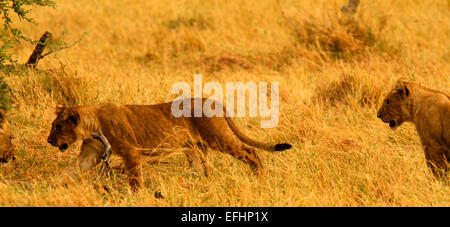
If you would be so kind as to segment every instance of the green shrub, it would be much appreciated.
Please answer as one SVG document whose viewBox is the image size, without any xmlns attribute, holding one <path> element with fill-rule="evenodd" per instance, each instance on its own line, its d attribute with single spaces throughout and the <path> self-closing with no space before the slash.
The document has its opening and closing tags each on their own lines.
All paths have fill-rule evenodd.
<svg viewBox="0 0 450 227">
<path fill-rule="evenodd" d="M 6 112 L 11 108 L 11 104 L 12 102 L 10 88 L 6 82 L 5 81 L 3 77 L 0 77 L 0 109 L 4 110 Z"/>
</svg>

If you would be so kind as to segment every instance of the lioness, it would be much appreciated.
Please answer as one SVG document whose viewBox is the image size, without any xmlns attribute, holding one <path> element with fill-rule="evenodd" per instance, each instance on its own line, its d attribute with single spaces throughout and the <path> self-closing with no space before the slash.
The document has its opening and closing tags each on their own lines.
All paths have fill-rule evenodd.
<svg viewBox="0 0 450 227">
<path fill-rule="evenodd" d="M 4 111 L 0 109 L 0 163 L 7 163 L 11 160 L 15 160 L 14 151 L 14 147 L 11 141 L 13 137 L 11 132 L 9 123 L 6 117 L 6 115 Z"/>
<path fill-rule="evenodd" d="M 77 159 L 79 171 L 85 171 L 100 163 L 104 148 L 100 141 L 92 137 L 92 133 L 101 130 L 111 145 L 113 153 L 118 155 L 123 159 L 131 188 L 136 189 L 142 185 L 141 168 L 141 155 L 157 155 L 163 153 L 170 152 L 178 147 L 184 147 L 187 158 L 192 167 L 198 167 L 203 166 L 203 170 L 207 173 L 204 156 L 208 147 L 231 155 L 247 163 L 253 170 L 255 174 L 260 174 L 262 167 L 260 160 L 255 151 L 254 147 L 272 151 L 280 151 L 291 148 L 290 144 L 280 144 L 272 145 L 255 141 L 244 135 L 234 124 L 229 117 L 174 117 L 171 112 L 172 102 L 153 105 L 124 105 L 113 103 L 72 107 L 68 108 L 58 107 L 56 111 L 57 117 L 53 122 L 48 141 L 51 145 L 57 147 L 62 151 L 66 150 L 69 146 L 78 140 L 83 140 L 81 151 Z M 194 99 L 191 99 L 192 106 L 194 106 Z M 194 108 L 190 108 L 192 113 Z M 196 153 L 199 150 L 203 152 Z"/>
<path fill-rule="evenodd" d="M 383 122 L 388 123 L 390 128 L 395 129 L 404 122 L 413 122 L 417 130 L 424 148 L 427 164 L 437 178 L 443 178 L 448 169 L 448 163 L 450 159 L 450 97 L 445 93 L 427 88 L 399 79 L 396 83 L 394 89 L 388 94 L 379 110 L 377 115 Z"/>
</svg>

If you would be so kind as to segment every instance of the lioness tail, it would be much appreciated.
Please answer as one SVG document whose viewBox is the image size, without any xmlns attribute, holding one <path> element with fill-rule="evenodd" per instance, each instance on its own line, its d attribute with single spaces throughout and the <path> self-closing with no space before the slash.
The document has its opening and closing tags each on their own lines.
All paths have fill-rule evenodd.
<svg viewBox="0 0 450 227">
<path fill-rule="evenodd" d="M 240 140 L 248 145 L 269 151 L 281 151 L 289 149 L 293 146 L 287 143 L 275 144 L 276 145 L 256 141 L 250 138 L 244 134 L 238 129 L 230 117 L 225 117 L 226 120 L 229 126 L 233 132 Z"/>
</svg>

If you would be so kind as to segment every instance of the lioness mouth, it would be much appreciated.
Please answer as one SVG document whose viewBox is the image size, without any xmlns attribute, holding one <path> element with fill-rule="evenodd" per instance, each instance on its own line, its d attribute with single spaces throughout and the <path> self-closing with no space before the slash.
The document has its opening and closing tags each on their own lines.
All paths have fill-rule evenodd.
<svg viewBox="0 0 450 227">
<path fill-rule="evenodd" d="M 8 163 L 9 160 L 3 159 L 4 158 L 0 158 L 0 163 Z"/>
<path fill-rule="evenodd" d="M 66 150 L 67 150 L 68 146 L 68 144 L 63 144 L 59 146 L 59 150 L 63 152 Z"/>
<path fill-rule="evenodd" d="M 393 128 L 394 127 L 397 125 L 395 121 L 394 120 L 390 120 L 392 121 L 389 121 L 389 127 Z"/>
</svg>

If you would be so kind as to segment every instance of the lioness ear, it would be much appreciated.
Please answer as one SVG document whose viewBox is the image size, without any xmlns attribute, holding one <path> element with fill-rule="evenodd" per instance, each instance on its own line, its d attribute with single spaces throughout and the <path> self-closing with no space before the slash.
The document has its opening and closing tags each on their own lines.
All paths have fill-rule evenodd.
<svg viewBox="0 0 450 227">
<path fill-rule="evenodd" d="M 56 116 L 57 115 L 58 115 L 66 108 L 62 105 L 57 105 L 55 109 Z"/>
<path fill-rule="evenodd" d="M 410 93 L 410 89 L 408 87 L 408 82 L 406 82 L 402 79 L 398 79 L 396 83 L 395 88 L 399 94 L 401 94 L 404 99 L 408 97 Z"/>
<path fill-rule="evenodd" d="M 69 115 L 67 119 L 68 119 L 74 123 L 75 125 L 79 125 L 78 124 L 80 120 L 80 116 L 78 112 L 79 111 L 77 111 L 73 109 L 71 109 L 69 113 Z"/>
</svg>

